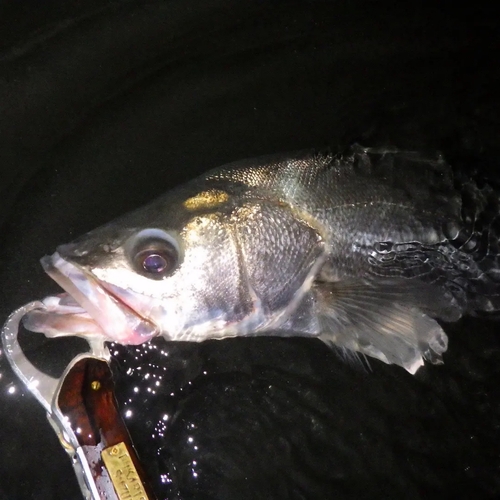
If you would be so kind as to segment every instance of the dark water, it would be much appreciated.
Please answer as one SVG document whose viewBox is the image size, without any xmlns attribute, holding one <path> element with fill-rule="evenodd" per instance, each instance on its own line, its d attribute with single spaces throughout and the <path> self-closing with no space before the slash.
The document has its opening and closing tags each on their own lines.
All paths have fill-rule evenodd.
<svg viewBox="0 0 500 500">
<path fill-rule="evenodd" d="M 0 182 L 0 271 L 2 319 L 17 306 L 58 289 L 43 273 L 37 260 L 60 244 L 145 202 L 178 183 L 219 164 L 241 158 L 308 147 L 343 146 L 352 143 L 444 151 L 449 161 L 473 164 L 497 177 L 500 130 L 500 68 L 497 63 L 500 46 L 494 10 L 481 3 L 463 10 L 405 2 L 247 2 L 222 0 L 178 2 L 46 2 L 4 2 L 0 10 L 0 26 L 19 26 L 0 30 Z M 151 347 L 117 348 L 113 363 L 119 402 L 140 455 L 160 498 L 203 499 L 500 498 L 500 342 L 498 322 L 468 318 L 446 329 L 451 343 L 443 367 L 425 367 L 414 378 L 402 370 L 370 360 L 370 369 L 350 365 L 318 341 L 301 339 L 234 339 L 197 345 L 154 342 Z M 69 462 L 34 398 L 24 394 L 4 360 L 0 358 L 0 497 L 10 499 L 78 499 L 79 493 Z M 69 342 L 50 343 L 35 335 L 23 340 L 32 359 L 61 370 L 71 357 Z"/>
</svg>

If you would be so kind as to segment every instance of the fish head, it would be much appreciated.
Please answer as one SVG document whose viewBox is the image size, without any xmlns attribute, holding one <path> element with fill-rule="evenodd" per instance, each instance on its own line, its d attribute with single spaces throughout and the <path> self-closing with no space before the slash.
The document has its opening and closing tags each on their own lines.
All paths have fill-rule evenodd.
<svg viewBox="0 0 500 500">
<path fill-rule="evenodd" d="M 267 329 L 286 319 L 287 311 L 296 307 L 319 268 L 324 251 L 322 239 L 317 230 L 299 217 L 287 206 L 274 200 L 253 199 L 219 190 L 182 190 L 160 199 L 146 207 L 90 232 L 72 243 L 60 246 L 55 253 L 42 259 L 43 268 L 67 293 L 59 299 L 47 298 L 48 310 L 31 313 L 25 320 L 26 328 L 54 336 L 68 334 L 86 336 L 95 335 L 123 344 L 141 344 L 160 334 L 168 340 L 193 341 L 250 334 Z"/>
</svg>

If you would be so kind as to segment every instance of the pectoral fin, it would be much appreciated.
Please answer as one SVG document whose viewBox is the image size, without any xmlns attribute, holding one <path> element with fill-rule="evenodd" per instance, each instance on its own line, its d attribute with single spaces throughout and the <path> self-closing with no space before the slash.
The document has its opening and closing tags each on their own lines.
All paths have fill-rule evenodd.
<svg viewBox="0 0 500 500">
<path fill-rule="evenodd" d="M 373 281 L 323 282 L 315 283 L 313 290 L 316 296 L 317 313 L 321 332 L 320 337 L 325 343 L 356 351 L 378 359 L 386 363 L 400 365 L 413 375 L 424 363 L 424 359 L 436 364 L 442 363 L 441 354 L 447 350 L 447 337 L 438 323 L 423 311 L 432 310 L 435 305 L 433 295 L 427 287 L 405 281 L 392 280 L 379 282 Z"/>
</svg>

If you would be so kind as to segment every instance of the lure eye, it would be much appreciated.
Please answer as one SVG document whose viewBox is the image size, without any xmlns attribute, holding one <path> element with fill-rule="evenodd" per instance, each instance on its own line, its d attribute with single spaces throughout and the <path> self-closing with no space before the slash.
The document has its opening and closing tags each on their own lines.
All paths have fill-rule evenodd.
<svg viewBox="0 0 500 500">
<path fill-rule="evenodd" d="M 134 245 L 132 262 L 137 272 L 151 279 L 162 279 L 172 273 L 175 269 L 178 263 L 178 250 L 177 246 L 171 237 L 166 234 L 159 235 L 155 234 L 146 234 L 136 240 Z"/>
</svg>

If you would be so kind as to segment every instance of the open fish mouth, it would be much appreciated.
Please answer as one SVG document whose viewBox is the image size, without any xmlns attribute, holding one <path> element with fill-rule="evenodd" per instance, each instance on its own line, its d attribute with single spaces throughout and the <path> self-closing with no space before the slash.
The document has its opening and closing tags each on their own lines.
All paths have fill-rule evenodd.
<svg viewBox="0 0 500 500">
<path fill-rule="evenodd" d="M 46 297 L 42 302 L 46 308 L 30 311 L 23 319 L 23 324 L 28 330 L 42 333 L 49 337 L 68 336 L 76 335 L 89 339 L 93 338 L 117 342 L 123 344 L 141 344 L 148 341 L 159 333 L 159 329 L 150 321 L 140 315 L 125 304 L 102 283 L 77 265 L 63 258 L 59 253 L 55 251 L 54 255 L 42 257 L 41 262 L 43 267 L 47 274 L 67 292 L 56 296 Z"/>
</svg>

